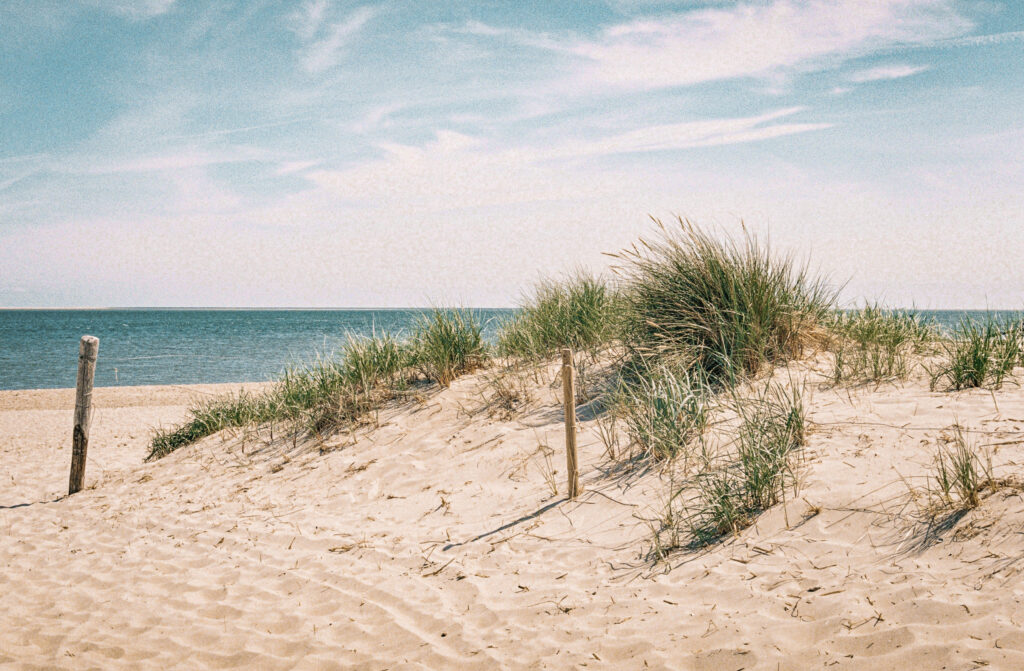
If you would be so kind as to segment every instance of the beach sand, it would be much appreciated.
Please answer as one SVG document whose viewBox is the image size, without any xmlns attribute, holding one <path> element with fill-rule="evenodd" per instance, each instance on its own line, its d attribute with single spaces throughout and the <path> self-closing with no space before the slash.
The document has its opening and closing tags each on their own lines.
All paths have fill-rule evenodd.
<svg viewBox="0 0 1024 671">
<path fill-rule="evenodd" d="M 554 368 L 534 384 L 535 403 L 508 420 L 486 410 L 484 372 L 381 412 L 378 426 L 320 441 L 291 436 L 283 426 L 218 434 L 153 463 L 144 463 L 151 428 L 183 420 L 191 396 L 240 386 L 98 388 L 84 491 L 67 498 L 73 390 L 0 391 L 0 668 L 477 669 L 917 669 L 1024 668 L 1024 498 L 1014 485 L 988 495 L 980 507 L 931 530 L 917 523 L 910 489 L 924 485 L 938 441 L 956 421 L 971 430 L 970 439 L 993 450 L 998 477 L 1024 469 L 1024 393 L 1015 380 L 997 391 L 930 392 L 925 381 L 828 390 L 821 371 L 806 363 L 788 373 L 806 381 L 810 429 L 800 468 L 800 495 L 762 515 L 753 527 L 706 550 L 677 552 L 659 563 L 646 556 L 667 485 L 657 469 L 616 470 L 606 457 L 593 420 L 580 412 L 581 498 L 565 501 L 563 429 Z M 559 495 L 552 495 L 543 448 L 549 445 Z"/>
</svg>

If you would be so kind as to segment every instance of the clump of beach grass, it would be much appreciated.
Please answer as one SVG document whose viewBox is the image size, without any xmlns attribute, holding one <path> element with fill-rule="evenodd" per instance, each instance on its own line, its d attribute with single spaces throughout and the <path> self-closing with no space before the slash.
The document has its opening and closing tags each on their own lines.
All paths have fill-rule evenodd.
<svg viewBox="0 0 1024 671">
<path fill-rule="evenodd" d="M 192 418 L 178 426 L 170 429 L 157 429 L 151 441 L 151 450 L 146 459 L 160 458 L 182 447 L 186 446 L 226 428 L 242 426 L 265 421 L 271 414 L 267 401 L 263 396 L 241 391 L 237 394 L 229 394 L 199 401 L 188 410 Z"/>
<path fill-rule="evenodd" d="M 669 460 L 681 455 L 688 464 L 692 444 L 703 435 L 709 420 L 709 402 L 711 391 L 706 380 L 699 371 L 683 368 L 673 368 L 663 363 L 654 363 L 640 368 L 640 373 L 624 381 L 617 393 L 615 414 L 621 417 L 632 445 L 638 448 L 641 456 L 648 456 L 657 460 Z"/>
<path fill-rule="evenodd" d="M 1024 352 L 1024 323 L 1018 321 L 998 320 L 990 315 L 981 321 L 968 318 L 962 319 L 954 329 L 950 338 L 941 343 L 940 361 L 931 372 L 931 389 L 960 390 L 980 387 L 999 388 L 1007 376 L 1020 361 Z"/>
<path fill-rule="evenodd" d="M 730 533 L 736 533 L 752 523 L 759 513 L 784 500 L 787 486 L 795 483 L 794 456 L 805 441 L 806 421 L 801 388 L 794 385 L 787 387 L 771 382 L 755 397 L 734 398 L 735 411 L 739 420 L 735 441 L 735 449 L 727 453 L 724 461 L 706 469 L 696 477 L 696 494 L 685 519 L 695 546 L 707 545 Z"/>
<path fill-rule="evenodd" d="M 319 432 L 348 423 L 357 422 L 368 413 L 396 395 L 406 385 L 413 354 L 412 348 L 386 334 L 372 337 L 349 336 L 336 359 L 319 359 L 310 365 L 290 367 L 266 392 L 259 394 L 243 393 L 225 395 L 198 402 L 190 408 L 191 419 L 171 429 L 158 429 L 154 434 L 148 459 L 158 458 L 223 429 L 282 421 L 289 422 L 313 432 Z"/>
<path fill-rule="evenodd" d="M 888 310 L 875 305 L 867 305 L 859 309 L 837 313 L 829 327 L 835 334 L 829 347 L 834 357 L 831 377 L 833 384 L 886 381 L 896 379 L 906 379 L 910 372 L 910 363 L 914 355 L 924 353 L 937 341 L 938 333 L 933 323 L 924 319 L 915 311 Z"/>
<path fill-rule="evenodd" d="M 942 508 L 963 510 L 972 509 L 979 505 L 981 492 L 993 483 L 991 459 L 991 455 L 982 452 L 965 438 L 962 427 L 954 425 L 952 439 L 945 445 L 941 445 L 935 457 L 933 477 L 937 488 L 937 494 Z"/>
<path fill-rule="evenodd" d="M 644 355 L 682 357 L 714 383 L 730 384 L 765 368 L 800 356 L 808 346 L 820 344 L 827 333 L 821 324 L 834 303 L 834 292 L 790 257 L 773 255 L 767 246 L 745 230 L 742 238 L 715 237 L 682 218 L 672 229 L 655 220 L 662 230 L 658 239 L 644 240 L 618 255 L 627 309 L 626 337 L 632 347 Z"/>
<path fill-rule="evenodd" d="M 414 328 L 413 343 L 415 364 L 427 378 L 447 388 L 459 375 L 471 372 L 484 364 L 488 356 L 488 348 L 482 337 L 482 325 L 477 314 L 468 309 L 447 309 L 435 308 L 418 319 Z"/>
<path fill-rule="evenodd" d="M 561 348 L 568 347 L 576 351 L 594 352 L 618 338 L 621 309 L 620 297 L 604 279 L 584 271 L 580 270 L 561 280 L 543 280 L 534 287 L 532 294 L 522 299 L 520 312 L 511 320 L 503 325 L 498 334 L 498 352 L 504 356 L 531 359 L 544 359 L 555 355 Z"/>
</svg>

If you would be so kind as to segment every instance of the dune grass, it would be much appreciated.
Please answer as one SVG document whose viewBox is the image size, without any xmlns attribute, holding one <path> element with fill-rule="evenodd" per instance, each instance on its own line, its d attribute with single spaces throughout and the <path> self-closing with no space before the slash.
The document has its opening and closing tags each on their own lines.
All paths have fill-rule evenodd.
<svg viewBox="0 0 1024 671">
<path fill-rule="evenodd" d="M 708 399 L 712 395 L 707 383 L 700 374 L 686 369 L 675 370 L 663 364 L 655 364 L 623 383 L 618 392 L 616 414 L 622 418 L 632 445 L 639 448 L 641 455 L 660 460 L 673 459 L 681 455 L 689 462 L 691 444 L 703 434 L 709 419 Z"/>
<path fill-rule="evenodd" d="M 503 356 L 530 359 L 544 359 L 555 355 L 562 347 L 569 347 L 576 351 L 594 351 L 618 338 L 621 318 L 620 297 L 604 279 L 581 270 L 561 280 L 543 280 L 535 286 L 532 293 L 521 302 L 521 310 L 515 318 L 503 325 L 498 336 L 498 350 Z"/>
<path fill-rule="evenodd" d="M 793 456 L 805 441 L 805 412 L 800 388 L 770 383 L 755 397 L 733 399 L 739 421 L 734 448 L 717 467 L 709 468 L 696 477 L 696 496 L 685 519 L 695 546 L 700 546 L 715 542 L 725 535 L 738 532 L 751 524 L 758 514 L 784 499 L 787 486 L 794 482 Z"/>
<path fill-rule="evenodd" d="M 909 374 L 913 355 L 923 353 L 937 342 L 939 335 L 934 324 L 925 320 L 915 311 L 886 310 L 876 305 L 867 305 L 859 309 L 835 313 L 829 326 L 834 335 L 829 347 L 834 356 L 832 378 L 834 384 L 869 382 L 879 382 L 896 379 L 905 379 Z"/>
<path fill-rule="evenodd" d="M 1024 323 L 1019 321 L 1001 320 L 988 316 L 984 321 L 962 319 L 955 328 L 950 338 L 941 343 L 940 361 L 931 372 L 931 389 L 958 390 L 982 387 L 999 388 L 1012 369 L 1021 362 L 1024 354 Z"/>
<path fill-rule="evenodd" d="M 271 415 L 265 398 L 242 391 L 238 394 L 229 394 L 195 403 L 189 410 L 191 419 L 176 427 L 169 429 L 157 429 L 151 441 L 151 450 L 146 460 L 162 457 L 180 448 L 186 446 L 226 428 L 261 422 Z"/>
<path fill-rule="evenodd" d="M 388 334 L 368 338 L 349 337 L 338 359 L 320 359 L 311 365 L 289 368 L 270 389 L 260 394 L 244 392 L 220 396 L 194 404 L 189 410 L 191 418 L 179 426 L 157 430 L 152 438 L 149 459 L 159 458 L 173 451 L 226 428 L 254 425 L 270 422 L 291 422 L 313 431 L 320 431 L 347 421 L 354 421 L 398 388 L 400 379 L 411 357 L 410 350 Z"/>
<path fill-rule="evenodd" d="M 148 459 L 158 458 L 223 429 L 275 422 L 290 422 L 295 427 L 317 433 L 360 422 L 368 415 L 399 395 L 418 371 L 428 380 L 448 387 L 456 377 L 482 365 L 487 359 L 487 348 L 482 338 L 482 326 L 476 314 L 468 310 L 435 308 L 416 322 L 411 340 L 401 342 L 389 334 L 366 337 L 349 336 L 337 357 L 321 359 L 310 365 L 289 368 L 265 393 L 228 395 L 197 403 L 190 410 L 191 418 L 180 426 L 155 431 Z"/>
<path fill-rule="evenodd" d="M 765 367 L 800 356 L 807 346 L 820 343 L 826 334 L 822 323 L 834 303 L 834 294 L 822 280 L 811 277 L 805 267 L 798 266 L 791 257 L 778 257 L 748 232 L 738 239 L 725 236 L 717 238 L 681 218 L 676 227 L 661 226 L 660 236 L 653 240 L 643 240 L 618 256 L 627 306 L 626 337 L 632 346 L 646 356 L 668 355 L 689 360 L 689 367 L 706 375 L 714 383 L 728 383 L 757 373 Z"/>
<path fill-rule="evenodd" d="M 955 425 L 952 440 L 946 445 L 940 447 L 935 457 L 933 477 L 936 485 L 940 508 L 957 509 L 973 509 L 979 505 L 982 491 L 993 483 L 991 460 L 991 454 L 984 454 L 965 438 L 963 430 L 959 425 Z"/>
<path fill-rule="evenodd" d="M 483 365 L 488 356 L 488 348 L 482 337 L 482 325 L 477 314 L 470 310 L 436 308 L 418 319 L 415 325 L 413 339 L 414 363 L 428 379 L 435 381 L 443 387 L 449 387 L 454 379 Z"/>
</svg>

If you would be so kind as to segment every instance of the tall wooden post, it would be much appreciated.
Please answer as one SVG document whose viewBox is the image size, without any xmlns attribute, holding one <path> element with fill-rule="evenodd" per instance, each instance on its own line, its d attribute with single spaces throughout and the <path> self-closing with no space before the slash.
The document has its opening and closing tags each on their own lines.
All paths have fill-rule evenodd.
<svg viewBox="0 0 1024 671">
<path fill-rule="evenodd" d="M 86 335 L 81 338 L 78 365 L 74 419 L 71 468 L 69 482 L 69 495 L 76 493 L 82 489 L 84 479 L 88 446 L 89 431 L 91 419 L 92 393 L 99 341 L 96 337 Z"/>
<path fill-rule="evenodd" d="M 575 401 L 573 354 L 569 348 L 562 348 L 562 372 L 564 404 L 567 467 L 568 473 L 568 498 L 571 500 L 576 498 L 580 491 L 578 467 Z"/>
</svg>

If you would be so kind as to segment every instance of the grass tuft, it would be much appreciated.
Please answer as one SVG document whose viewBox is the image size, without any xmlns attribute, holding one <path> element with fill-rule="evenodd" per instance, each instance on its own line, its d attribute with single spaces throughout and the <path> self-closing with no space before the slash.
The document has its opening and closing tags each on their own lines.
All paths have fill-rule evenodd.
<svg viewBox="0 0 1024 671">
<path fill-rule="evenodd" d="M 736 448 L 723 465 L 703 472 L 696 477 L 697 492 L 693 506 L 686 520 L 695 545 L 700 546 L 715 542 L 725 535 L 738 532 L 751 524 L 758 514 L 784 499 L 786 487 L 795 481 L 792 457 L 804 443 L 806 421 L 801 389 L 797 387 L 788 388 L 770 382 L 755 398 L 735 399 L 736 411 L 740 421 L 736 439 Z"/>
<path fill-rule="evenodd" d="M 960 510 L 973 509 L 979 505 L 981 492 L 993 483 L 991 460 L 990 455 L 979 453 L 978 449 L 968 443 L 960 426 L 956 424 L 951 443 L 940 447 L 935 457 L 934 475 L 941 507 Z"/>
<path fill-rule="evenodd" d="M 689 461 L 691 443 L 702 435 L 707 425 L 709 416 L 708 403 L 711 394 L 706 380 L 697 373 L 685 369 L 675 370 L 663 364 L 655 364 L 640 375 L 622 385 L 619 393 L 617 414 L 621 415 L 632 444 L 638 447 L 643 455 L 659 460 L 673 459 L 680 455 Z"/>
<path fill-rule="evenodd" d="M 989 316 L 982 322 L 967 318 L 961 320 L 953 331 L 951 338 L 942 343 L 941 363 L 931 373 L 931 389 L 958 390 L 982 387 L 999 388 L 1006 377 L 1019 362 L 1024 354 L 1024 323 L 1017 321 L 1001 321 Z"/>
<path fill-rule="evenodd" d="M 471 372 L 483 365 L 487 357 L 487 347 L 482 337 L 482 326 L 477 315 L 472 310 L 458 309 L 443 309 L 435 308 L 416 322 L 413 339 L 416 365 L 428 379 L 432 380 L 444 387 L 450 386 L 453 380 L 462 374 Z"/>
<path fill-rule="evenodd" d="M 277 421 L 289 421 L 316 433 L 345 424 L 356 422 L 400 391 L 406 382 L 405 375 L 411 362 L 412 352 L 388 334 L 382 336 L 363 338 L 349 337 L 338 359 L 321 359 L 307 366 L 289 368 L 269 390 L 259 395 L 242 392 L 199 402 L 190 409 L 191 419 L 177 427 L 157 430 L 151 442 L 151 450 L 146 459 L 159 458 L 226 428 L 239 427 Z"/>
<path fill-rule="evenodd" d="M 661 225 L 661 236 L 655 240 L 645 240 L 617 256 L 623 264 L 619 269 L 626 279 L 625 292 L 628 309 L 627 338 L 642 353 L 688 358 L 693 369 L 703 371 L 713 383 L 728 382 L 755 374 L 767 364 L 775 364 L 800 356 L 806 346 L 817 344 L 825 337 L 822 322 L 834 302 L 834 295 L 823 282 L 812 278 L 789 257 L 773 257 L 768 248 L 747 232 L 741 239 L 716 238 L 681 218 L 677 229 Z"/>
<path fill-rule="evenodd" d="M 619 297 L 603 279 L 581 270 L 561 281 L 545 280 L 536 285 L 532 295 L 522 300 L 521 311 L 515 318 L 503 325 L 498 334 L 498 350 L 504 356 L 536 360 L 551 357 L 564 347 L 569 347 L 576 351 L 594 352 L 617 338 L 621 313 Z"/>
<path fill-rule="evenodd" d="M 905 379 L 909 375 L 911 355 L 925 352 L 939 337 L 934 324 L 925 320 L 915 311 L 885 310 L 876 305 L 868 305 L 860 309 L 837 313 L 830 326 L 835 335 L 830 346 L 834 356 L 832 378 L 833 384 L 869 382 L 879 382 L 896 379 Z"/>
</svg>

